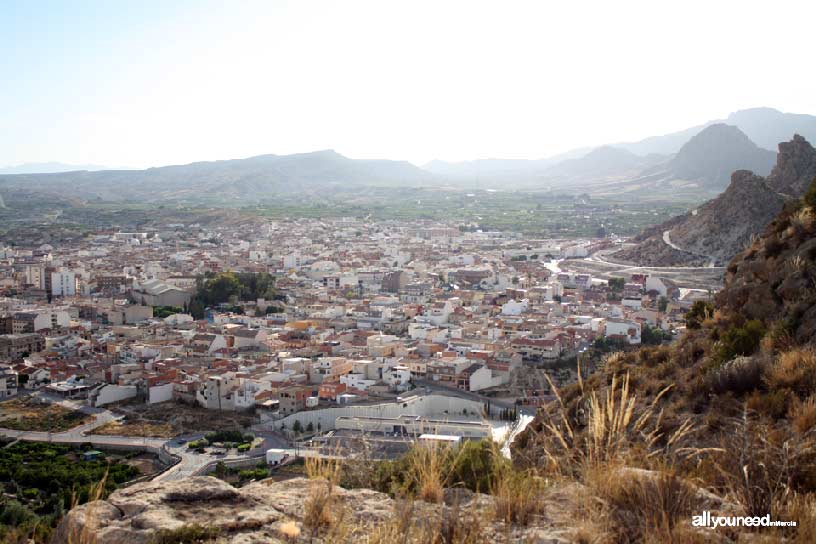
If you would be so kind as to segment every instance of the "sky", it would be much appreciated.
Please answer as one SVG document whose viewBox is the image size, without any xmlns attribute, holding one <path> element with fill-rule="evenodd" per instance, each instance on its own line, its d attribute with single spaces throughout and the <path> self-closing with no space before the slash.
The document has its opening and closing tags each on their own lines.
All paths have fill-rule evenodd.
<svg viewBox="0 0 816 544">
<path fill-rule="evenodd" d="M 531 1 L 380 0 L 360 1 L 137 0 L 74 1 L 0 0 L 0 166 L 52 161 L 138 168 L 209 160 L 332 149 L 352 158 L 389 158 L 422 164 L 432 159 L 456 161 L 483 158 L 542 158 L 578 147 L 641 139 L 721 118 L 738 109 L 766 106 L 789 112 L 816 114 L 816 72 L 812 68 L 814 1 Z"/>
</svg>

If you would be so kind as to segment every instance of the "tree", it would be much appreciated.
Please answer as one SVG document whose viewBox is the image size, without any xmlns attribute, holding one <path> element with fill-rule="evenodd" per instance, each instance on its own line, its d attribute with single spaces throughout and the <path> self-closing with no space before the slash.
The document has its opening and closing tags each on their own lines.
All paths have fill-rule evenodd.
<svg viewBox="0 0 816 544">
<path fill-rule="evenodd" d="M 690 310 L 685 315 L 686 324 L 688 329 L 699 329 L 703 321 L 713 316 L 714 307 L 711 303 L 700 300 L 694 302 Z"/>
<path fill-rule="evenodd" d="M 238 295 L 241 291 L 241 284 L 234 272 L 224 272 L 207 281 L 205 285 L 208 302 L 212 304 L 217 304 L 226 302 L 233 296 Z"/>
<path fill-rule="evenodd" d="M 196 319 L 203 319 L 205 315 L 205 308 L 203 304 L 196 299 L 193 299 L 189 305 L 189 313 Z"/>
<path fill-rule="evenodd" d="M 306 427 L 306 431 L 310 433 L 314 431 L 314 426 L 312 422 L 309 422 L 307 426 Z"/>
<path fill-rule="evenodd" d="M 292 428 L 293 432 L 298 433 L 302 432 L 303 429 L 301 424 L 299 420 L 296 420 L 294 423 Z"/>
<path fill-rule="evenodd" d="M 608 284 L 609 288 L 613 291 L 622 291 L 624 287 L 625 283 L 625 279 L 621 277 L 613 277 L 608 279 Z"/>
<path fill-rule="evenodd" d="M 667 310 L 668 304 L 669 301 L 667 297 L 663 296 L 661 296 L 658 300 L 658 308 L 659 312 L 664 312 Z"/>
<path fill-rule="evenodd" d="M 662 330 L 658 328 L 649 326 L 648 324 L 645 324 L 641 332 L 641 340 L 644 345 L 660 345 L 666 338 L 666 333 Z"/>
</svg>

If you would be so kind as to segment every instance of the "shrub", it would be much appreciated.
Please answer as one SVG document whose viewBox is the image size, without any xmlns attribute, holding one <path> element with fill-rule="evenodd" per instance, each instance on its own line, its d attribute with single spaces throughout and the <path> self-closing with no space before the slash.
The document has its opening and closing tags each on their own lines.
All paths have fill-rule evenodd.
<svg viewBox="0 0 816 544">
<path fill-rule="evenodd" d="M 743 394 L 756 389 L 762 384 L 762 375 L 764 366 L 758 357 L 743 357 L 735 358 L 726 362 L 721 366 L 711 371 L 707 376 L 707 381 L 710 389 L 716 393 L 723 393 L 729 391 L 739 394 Z"/>
<path fill-rule="evenodd" d="M 737 356 L 745 356 L 753 354 L 759 347 L 766 330 L 764 324 L 760 321 L 755 319 L 747 322 L 743 326 L 732 325 L 723 333 L 719 336 L 719 342 L 715 345 L 714 354 L 714 360 L 721 363 L 732 359 Z"/>
<path fill-rule="evenodd" d="M 690 310 L 685 315 L 685 317 L 687 328 L 694 329 L 699 329 L 703 321 L 713 316 L 714 310 L 713 305 L 709 302 L 699 300 L 694 302 Z"/>
<path fill-rule="evenodd" d="M 746 406 L 749 410 L 758 414 L 770 417 L 774 419 L 780 419 L 784 417 L 788 411 L 792 396 L 790 390 L 786 389 L 777 389 L 767 393 L 763 393 L 758 391 L 754 393 L 747 399 Z"/>
<path fill-rule="evenodd" d="M 765 241 L 765 250 L 766 256 L 771 257 L 775 257 L 779 255 L 785 248 L 785 244 L 780 239 L 778 235 L 775 233 L 767 237 Z"/>
<path fill-rule="evenodd" d="M 714 458 L 731 496 L 735 497 L 747 516 L 760 516 L 770 513 L 774 517 L 781 502 L 794 493 L 812 489 L 814 484 L 814 462 L 816 458 L 816 445 L 812 436 L 803 436 L 781 431 L 774 432 L 768 424 L 753 421 L 745 410 L 742 417 L 734 420 L 734 431 L 725 434 L 721 447 L 721 453 Z"/>
</svg>

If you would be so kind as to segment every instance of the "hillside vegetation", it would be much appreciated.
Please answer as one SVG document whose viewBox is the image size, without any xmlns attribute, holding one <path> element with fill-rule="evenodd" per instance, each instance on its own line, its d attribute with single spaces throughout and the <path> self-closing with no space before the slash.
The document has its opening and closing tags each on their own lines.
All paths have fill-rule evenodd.
<svg viewBox="0 0 816 544">
<path fill-rule="evenodd" d="M 605 542 L 668 542 L 740 540 L 740 533 L 757 532 L 776 541 L 785 537 L 796 543 L 816 541 L 816 350 L 813 345 L 816 309 L 816 179 L 802 199 L 788 203 L 782 212 L 748 248 L 729 263 L 725 287 L 713 305 L 697 304 L 689 316 L 690 328 L 676 344 L 609 355 L 600 371 L 559 392 L 557 403 L 542 410 L 513 448 L 517 463 L 544 476 L 579 485 L 587 497 L 587 533 Z M 798 528 L 732 528 L 692 532 L 690 519 L 705 509 L 729 515 L 763 516 L 770 513 L 771 519 L 798 521 Z"/>
</svg>

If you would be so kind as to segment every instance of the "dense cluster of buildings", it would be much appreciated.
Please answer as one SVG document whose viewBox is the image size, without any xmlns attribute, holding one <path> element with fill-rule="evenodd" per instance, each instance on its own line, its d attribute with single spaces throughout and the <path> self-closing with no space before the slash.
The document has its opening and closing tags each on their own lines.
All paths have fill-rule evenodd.
<svg viewBox="0 0 816 544">
<path fill-rule="evenodd" d="M 354 219 L 249 221 L 221 225 L 171 224 L 149 232 L 100 232 L 68 247 L 0 248 L 0 398 L 14 394 L 19 387 L 38 388 L 100 406 L 131 399 L 149 404 L 178 401 L 222 411 L 255 411 L 263 421 L 321 407 L 362 404 L 399 395 L 419 384 L 485 393 L 509 386 L 514 375 L 573 356 L 602 338 L 625 344 L 640 344 L 645 326 L 669 331 L 678 325 L 689 303 L 678 288 L 662 278 L 633 274 L 620 289 L 590 276 L 561 270 L 558 263 L 564 258 L 582 258 L 607 242 L 539 240 L 499 232 L 469 232 L 434 222 L 368 222 Z M 275 294 L 270 299 L 238 300 L 206 309 L 205 317 L 197 320 L 188 312 L 199 277 L 225 271 L 269 273 L 276 277 Z M 535 392 L 510 390 L 522 404 Z"/>
</svg>

